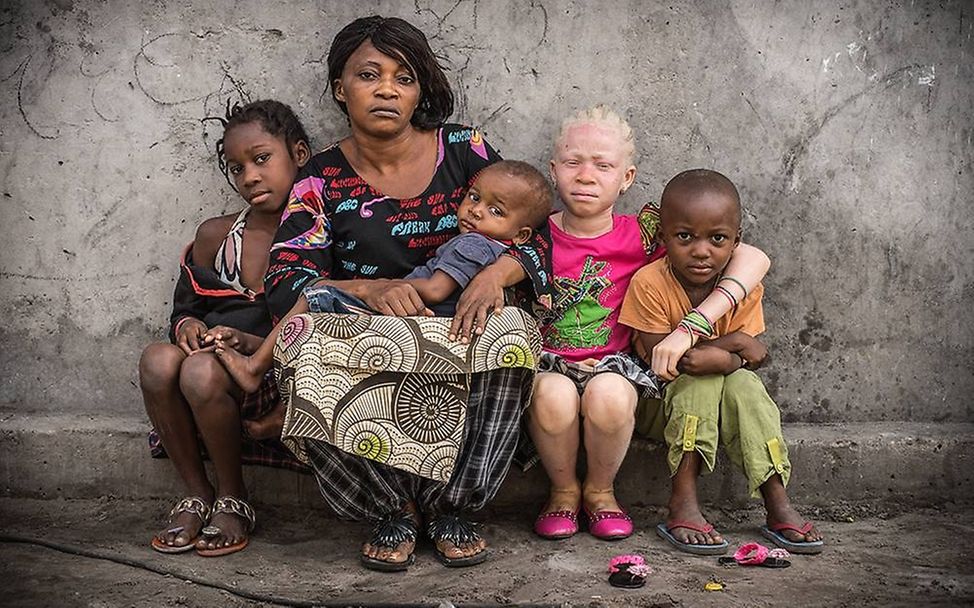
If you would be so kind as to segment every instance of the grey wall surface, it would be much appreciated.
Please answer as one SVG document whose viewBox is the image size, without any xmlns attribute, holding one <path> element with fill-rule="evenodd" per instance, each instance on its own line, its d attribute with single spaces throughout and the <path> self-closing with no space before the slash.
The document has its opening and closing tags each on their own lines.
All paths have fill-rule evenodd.
<svg viewBox="0 0 974 608">
<path fill-rule="evenodd" d="M 136 414 L 141 408 L 135 365 L 143 345 L 164 336 L 179 253 L 202 219 L 243 207 L 217 170 L 212 147 L 220 132 L 199 119 L 222 112 L 226 99 L 275 97 L 294 106 L 320 148 L 345 134 L 345 122 L 324 91 L 326 50 L 335 33 L 353 18 L 372 13 L 404 17 L 423 29 L 447 60 L 458 101 L 455 119 L 480 126 L 503 155 L 545 165 L 557 126 L 570 111 L 604 101 L 628 117 L 637 135 L 639 182 L 619 204 L 627 212 L 658 196 L 667 178 L 688 167 L 718 168 L 738 184 L 746 203 L 746 239 L 765 249 L 773 259 L 766 308 L 773 362 L 764 375 L 787 420 L 836 422 L 881 420 L 972 421 L 974 331 L 969 310 L 974 300 L 972 130 L 974 126 L 974 6 L 969 2 L 824 2 L 759 0 L 642 2 L 475 1 L 357 2 L 176 1 L 19 0 L 0 7 L 0 340 L 1 404 L 27 410 Z"/>
</svg>

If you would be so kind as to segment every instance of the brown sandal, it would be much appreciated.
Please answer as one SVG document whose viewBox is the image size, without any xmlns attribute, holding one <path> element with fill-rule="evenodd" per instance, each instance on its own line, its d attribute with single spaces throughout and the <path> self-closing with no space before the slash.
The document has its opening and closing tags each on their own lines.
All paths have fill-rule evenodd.
<svg viewBox="0 0 974 608">
<path fill-rule="evenodd" d="M 198 517 L 205 528 L 209 522 L 211 514 L 211 508 L 201 496 L 184 497 L 174 505 L 169 514 L 168 519 L 169 524 L 172 525 L 174 518 L 183 513 L 192 513 Z M 192 550 L 200 537 L 200 533 L 184 545 L 169 545 L 162 541 L 157 534 L 151 541 L 152 548 L 159 552 L 169 554 L 183 553 Z M 178 534 L 184 530 L 184 526 L 175 526 L 164 531 L 168 534 Z"/>
<path fill-rule="evenodd" d="M 213 506 L 212 515 L 223 513 L 236 515 L 248 522 L 248 534 L 253 531 L 256 521 L 255 513 L 252 507 L 242 499 L 230 496 L 226 496 L 217 499 Z M 249 543 L 249 538 L 245 538 L 239 542 L 228 546 L 209 549 L 196 548 L 197 554 L 204 557 L 219 557 L 243 550 Z M 208 525 L 201 530 L 201 539 L 211 539 L 221 535 L 222 531 L 218 526 Z"/>
</svg>

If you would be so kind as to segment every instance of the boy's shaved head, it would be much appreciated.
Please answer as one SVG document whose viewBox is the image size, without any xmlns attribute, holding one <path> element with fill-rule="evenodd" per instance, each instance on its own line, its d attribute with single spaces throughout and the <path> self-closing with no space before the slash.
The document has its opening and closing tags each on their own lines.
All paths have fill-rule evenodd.
<svg viewBox="0 0 974 608">
<path fill-rule="evenodd" d="M 739 193 L 733 183 L 725 176 L 718 172 L 706 169 L 693 169 L 682 172 L 670 180 L 665 186 L 660 201 L 661 207 L 660 211 L 661 221 L 665 222 L 665 218 L 668 209 L 673 210 L 690 200 L 705 194 L 714 194 L 724 197 L 732 202 L 733 212 L 736 225 L 740 228 L 741 216 L 741 209 Z"/>
<path fill-rule="evenodd" d="M 532 228 L 537 228 L 545 222 L 552 209 L 553 201 L 553 195 L 551 186 L 545 176 L 534 167 L 526 162 L 511 160 L 501 160 L 483 169 L 483 171 L 500 171 L 512 178 L 522 180 L 528 187 L 531 194 L 526 200 L 520 201 L 528 225 Z"/>
</svg>

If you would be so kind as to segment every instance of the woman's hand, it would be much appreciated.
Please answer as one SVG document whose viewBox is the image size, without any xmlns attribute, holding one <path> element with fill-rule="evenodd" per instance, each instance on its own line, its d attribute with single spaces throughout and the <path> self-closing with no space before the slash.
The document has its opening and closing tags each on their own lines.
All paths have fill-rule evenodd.
<svg viewBox="0 0 974 608">
<path fill-rule="evenodd" d="M 492 310 L 494 314 L 498 314 L 502 311 L 504 304 L 504 291 L 506 272 L 495 263 L 484 268 L 472 278 L 460 296 L 449 332 L 449 339 L 468 343 L 474 334 L 482 334 L 486 323 L 487 316 Z"/>
<path fill-rule="evenodd" d="M 207 331 L 207 326 L 197 318 L 187 317 L 180 322 L 176 336 L 176 345 L 188 355 L 192 354 L 203 348 L 203 339 Z"/>
<path fill-rule="evenodd" d="M 678 366 L 682 357 L 693 346 L 692 337 L 683 330 L 674 330 L 653 347 L 651 366 L 654 373 L 664 381 L 673 381 L 679 373 Z"/>
<path fill-rule="evenodd" d="M 430 316 L 434 315 L 428 308 L 414 287 L 405 281 L 384 279 L 365 282 L 356 295 L 379 314 L 398 317 L 411 316 Z"/>
</svg>

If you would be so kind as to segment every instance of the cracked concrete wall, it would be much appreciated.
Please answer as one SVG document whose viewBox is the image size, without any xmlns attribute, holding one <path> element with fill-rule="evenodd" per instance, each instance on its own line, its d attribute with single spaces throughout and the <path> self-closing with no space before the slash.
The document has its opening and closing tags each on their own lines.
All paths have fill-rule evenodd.
<svg viewBox="0 0 974 608">
<path fill-rule="evenodd" d="M 749 0 L 652 2 L 509 2 L 417 0 L 413 3 L 312 1 L 119 2 L 91 0 L 18 0 L 0 7 L 0 233 L 1 405 L 37 410 L 137 414 L 141 408 L 135 367 L 142 346 L 164 335 L 179 252 L 202 219 L 242 207 L 217 170 L 212 149 L 219 132 L 199 119 L 220 114 L 226 99 L 275 97 L 295 107 L 320 148 L 344 134 L 344 120 L 323 92 L 327 46 L 339 27 L 356 17 L 374 12 L 404 17 L 423 29 L 447 60 L 458 100 L 455 119 L 480 126 L 503 155 L 545 165 L 560 118 L 575 109 L 604 101 L 628 116 L 638 138 L 638 184 L 620 202 L 626 212 L 657 196 L 668 177 L 689 167 L 715 167 L 738 183 L 746 205 L 746 239 L 764 248 L 774 259 L 766 305 L 773 362 L 764 375 L 787 420 L 832 422 L 881 420 L 971 421 L 974 386 L 974 332 L 968 310 L 974 298 L 972 256 L 972 108 L 974 11 L 967 2 L 831 2 Z"/>
</svg>

